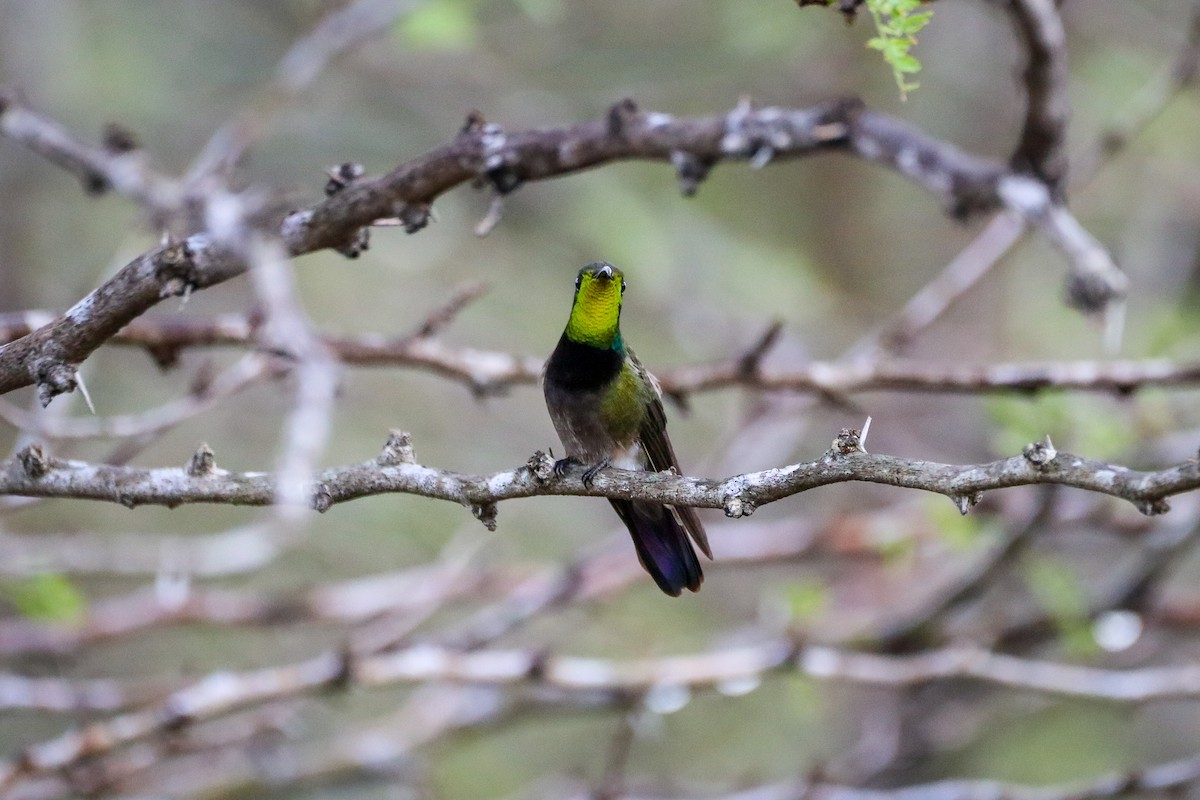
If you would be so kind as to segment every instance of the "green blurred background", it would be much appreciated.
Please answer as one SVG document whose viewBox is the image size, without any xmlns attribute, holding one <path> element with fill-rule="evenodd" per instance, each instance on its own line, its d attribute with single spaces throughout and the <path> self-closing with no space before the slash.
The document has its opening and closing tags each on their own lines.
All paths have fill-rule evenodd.
<svg viewBox="0 0 1200 800">
<path fill-rule="evenodd" d="M 472 233 L 490 198 L 465 187 L 438 199 L 436 222 L 412 237 L 395 228 L 374 230 L 371 249 L 355 262 L 325 251 L 294 262 L 304 301 L 319 329 L 332 334 L 404 334 L 467 281 L 491 286 L 444 334 L 452 343 L 524 354 L 548 355 L 564 324 L 574 272 L 588 260 L 609 259 L 628 273 L 623 330 L 651 370 L 737 355 L 774 318 L 786 327 L 771 367 L 835 358 L 898 309 L 982 229 L 947 218 L 935 199 L 897 174 L 838 154 L 749 169 L 745 164 L 720 164 L 693 199 L 682 199 L 668 165 L 629 162 L 522 188 L 507 200 L 502 223 L 484 239 Z M 1006 159 L 1021 125 L 1020 52 L 1004 13 L 986 2 L 940 1 L 915 53 L 924 64 L 919 89 L 901 102 L 887 66 L 866 47 L 871 24 L 784 1 L 427 0 L 385 34 L 335 61 L 251 151 L 246 181 L 283 190 L 299 205 L 319 198 L 327 165 L 356 160 L 376 175 L 451 138 L 471 108 L 513 131 L 600 118 L 615 100 L 632 96 L 643 109 L 686 115 L 724 114 L 745 94 L 761 103 L 797 107 L 851 94 L 969 152 Z M 159 169 L 181 174 L 217 128 L 259 97 L 281 56 L 328 9 L 329 3 L 268 1 L 0 0 L 0 84 L 18 88 L 30 104 L 88 139 L 114 121 L 134 131 Z M 710 516 L 716 561 L 701 594 L 670 602 L 645 578 L 613 601 L 554 614 L 502 642 L 616 657 L 680 653 L 737 641 L 780 607 L 804 597 L 810 623 L 828 639 L 918 592 L 930 575 L 1007 524 L 1000 512 L 968 526 L 965 545 L 949 543 L 948 503 L 893 489 L 850 484 L 803 495 L 758 511 L 752 523 L 813 521 L 895 508 L 899 538 L 927 531 L 879 561 L 830 553 L 768 567 L 721 566 L 721 552 L 739 528 Z M 729 391 L 695 396 L 688 415 L 671 408 L 673 438 L 687 472 L 715 477 L 819 457 L 836 431 L 873 414 L 872 450 L 964 464 L 1003 456 L 1049 431 L 1060 448 L 1144 467 L 1193 456 L 1200 422 L 1196 391 L 1147 391 L 1132 397 L 991 398 L 864 394 L 853 408 L 772 397 L 767 436 L 741 438 L 764 399 Z M 1071 191 L 1072 208 L 1133 279 L 1122 355 L 1194 358 L 1200 344 L 1200 100 L 1186 91 L 1093 180 Z M 747 696 L 705 695 L 639 731 L 628 774 L 645 785 L 726 786 L 792 777 L 850 750 L 881 707 L 920 706 L 921 697 L 775 677 Z M 347 503 L 313 521 L 305 540 L 265 570 L 212 583 L 282 591 L 429 562 L 454 538 L 481 543 L 488 561 L 560 561 L 624 535 L 605 503 L 569 497 L 503 503 L 494 535 L 452 504 L 397 495 Z M 1194 713 L 1176 706 L 1133 709 L 961 689 L 895 778 L 900 783 L 955 774 L 1038 782 L 1180 755 L 1200 736 Z M 156 240 L 128 201 L 86 198 L 70 177 L 15 144 L 0 139 L 0 311 L 67 307 Z M 392 427 L 412 432 L 419 462 L 469 473 L 509 469 L 557 442 L 535 387 L 480 401 L 459 385 L 414 370 L 346 368 L 324 465 L 372 458 Z M 1064 259 L 1041 240 L 1028 238 L 905 354 L 941 364 L 1099 357 L 1099 326 L 1061 305 Z M 1064 5 L 1071 60 L 1071 153 L 1080 154 L 1182 47 L 1192 3 L 1077 0 Z M 597 776 L 617 713 L 526 714 L 518 723 L 442 742 L 427 750 L 429 783 L 444 797 L 527 796 L 553 776 Z M 287 661 L 336 643 L 344 631 L 299 626 L 261 631 L 191 628 L 147 633 L 68 657 L 27 659 L 7 667 L 30 674 L 180 676 Z M 136 457 L 137 465 L 181 465 L 206 440 L 225 469 L 270 470 L 292 394 L 283 380 L 262 384 L 166 434 Z M 220 507 L 161 509 L 53 501 L 0 515 L 0 529 L 12 533 L 201 534 L 259 519 L 259 512 Z M 188 351 L 176 369 L 161 373 L 142 351 L 105 347 L 83 367 L 100 415 L 139 412 L 179 395 L 196 371 L 233 363 L 238 352 Z M 400 690 L 313 699 L 304 712 L 304 736 L 330 735 L 404 697 Z M 1060 564 L 1069 593 L 1103 575 L 1113 543 L 1085 536 L 1082 522 Z M 0 722 L 0 750 L 7 752 L 58 732 L 71 719 L 21 713 Z M 242 278 L 193 296 L 181 313 L 242 312 L 254 298 Z M 87 598 L 121 593 L 153 579 L 78 577 L 71 581 Z M 111 442 L 60 443 L 58 454 L 100 459 Z M 362 785 L 311 788 L 311 796 L 361 796 Z M 1175 523 L 1196 518 L 1195 501 L 1176 501 Z M 18 433 L 0 425 L 0 445 L 14 445 Z M 87 414 L 74 395 L 54 403 Z M 32 408 L 29 391 L 5 399 Z"/>
</svg>

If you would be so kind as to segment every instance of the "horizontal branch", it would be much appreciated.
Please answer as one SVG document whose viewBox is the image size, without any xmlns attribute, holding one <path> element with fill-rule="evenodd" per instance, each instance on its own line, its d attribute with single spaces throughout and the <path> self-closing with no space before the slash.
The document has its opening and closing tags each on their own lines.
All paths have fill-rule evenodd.
<svg viewBox="0 0 1200 800">
<path fill-rule="evenodd" d="M 331 247 L 353 257 L 366 245 L 364 231 L 379 220 L 398 220 L 411 233 L 427 225 L 433 200 L 458 185 L 483 178 L 502 196 L 524 183 L 566 175 L 620 160 L 652 160 L 673 163 L 685 194 L 693 193 L 715 163 L 728 160 L 749 160 L 758 167 L 774 160 L 833 150 L 848 152 L 898 171 L 940 198 L 945 206 L 960 215 L 1004 205 L 1033 220 L 1072 261 L 1071 295 L 1079 305 L 1094 309 L 1125 292 L 1125 279 L 1103 250 L 1053 197 L 1047 186 L 1015 174 L 1001 162 L 966 154 L 887 115 L 865 109 L 856 101 L 834 101 L 806 109 L 756 108 L 744 103 L 725 114 L 690 119 L 639 110 L 630 100 L 617 103 L 605 118 L 566 127 L 509 133 L 473 114 L 456 138 L 376 179 L 359 178 L 351 169 L 324 201 L 280 219 L 268 208 L 257 214 L 256 224 L 277 234 L 293 256 Z M 37 385 L 42 403 L 75 388 L 77 365 L 130 322 L 161 300 L 225 281 L 247 269 L 241 256 L 218 244 L 218 238 L 201 231 L 182 242 L 172 242 L 140 256 L 62 316 L 0 349 L 0 394 L 28 385 Z M 33 113 L 8 96 L 0 98 L 0 134 L 9 130 L 15 114 L 22 120 Z"/>
<path fill-rule="evenodd" d="M 773 343 L 768 335 L 778 330 L 773 327 L 756 344 L 731 358 L 655 372 L 666 395 L 679 399 L 698 392 L 732 388 L 842 395 L 874 391 L 973 393 L 1083 391 L 1125 394 L 1149 387 L 1190 386 L 1200 385 L 1200 362 L 1182 362 L 1166 358 L 1098 361 L 1091 360 L 992 364 L 975 366 L 930 364 L 899 360 L 816 362 L 781 370 L 763 366 Z M 426 370 L 461 383 L 480 395 L 497 394 L 517 385 L 536 385 L 545 362 L 538 357 L 452 345 L 420 332 L 393 337 L 374 334 L 351 337 L 325 336 L 322 342 L 345 365 L 406 367 Z M 152 315 L 138 318 L 113 336 L 110 343 L 144 348 L 161 363 L 172 364 L 181 349 L 201 347 L 258 347 L 255 321 L 243 315 L 228 314 L 209 317 Z M 55 316 L 51 311 L 31 310 L 0 315 L 0 343 L 21 337 Z"/>
<path fill-rule="evenodd" d="M 661 473 L 643 473 L 610 468 L 601 471 L 590 485 L 582 481 L 582 468 L 574 468 L 561 477 L 554 474 L 552 458 L 539 451 L 518 469 L 486 475 L 470 475 L 415 464 L 408 434 L 393 434 L 378 459 L 324 470 L 315 475 L 306 493 L 315 509 L 323 511 L 338 503 L 380 494 L 403 493 L 456 502 L 470 508 L 490 528 L 494 526 L 497 502 L 551 494 L 634 499 L 703 508 L 718 508 L 734 519 L 752 513 L 754 508 L 821 486 L 853 480 L 935 492 L 950 497 L 965 514 L 984 491 L 1024 485 L 1053 484 L 1076 487 L 1128 500 L 1146 514 L 1165 513 L 1168 496 L 1200 488 L 1200 459 L 1156 471 L 1142 472 L 1057 451 L 1049 443 L 1028 444 L 1023 455 L 978 465 L 952 465 L 862 452 L 857 431 L 844 430 L 822 459 L 716 480 Z M 134 468 L 52 458 L 32 445 L 0 464 L 0 494 L 100 500 L 134 506 L 204 503 L 257 506 L 274 505 L 279 487 L 276 476 L 261 472 L 238 473 L 216 468 L 212 452 L 203 447 L 185 468 Z"/>
</svg>

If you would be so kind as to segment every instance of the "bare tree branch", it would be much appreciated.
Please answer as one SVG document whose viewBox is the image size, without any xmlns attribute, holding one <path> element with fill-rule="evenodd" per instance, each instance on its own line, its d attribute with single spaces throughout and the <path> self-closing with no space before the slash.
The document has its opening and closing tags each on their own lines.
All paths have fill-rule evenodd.
<svg viewBox="0 0 1200 800">
<path fill-rule="evenodd" d="M 1056 201 L 1061 199 L 1067 168 L 1065 149 L 1067 124 L 1070 113 L 1067 91 L 1068 85 L 1066 35 L 1055 0 L 1008 0 L 1003 5 L 1009 12 L 1027 53 L 1028 60 L 1024 72 L 1027 105 L 1022 132 L 1011 162 L 1017 171 L 1037 176 L 1051 191 Z"/>
<path fill-rule="evenodd" d="M 1128 500 L 1146 514 L 1165 513 L 1168 496 L 1200 488 L 1200 459 L 1146 473 L 1057 451 L 1049 443 L 1037 442 L 1026 447 L 1025 454 L 984 464 L 959 466 L 860 452 L 856 431 L 843 431 L 834 448 L 819 460 L 716 480 L 680 476 L 668 473 L 641 473 L 609 468 L 602 471 L 591 485 L 584 485 L 579 468 L 562 477 L 554 476 L 551 459 L 540 451 L 519 469 L 487 475 L 469 475 L 415 464 L 406 433 L 393 436 L 378 459 L 324 470 L 314 475 L 304 494 L 316 509 L 324 512 L 334 504 L 383 493 L 405 493 L 462 503 L 492 528 L 496 503 L 510 499 L 548 495 L 570 495 L 649 500 L 667 504 L 723 509 L 728 517 L 740 517 L 752 513 L 755 508 L 816 487 L 848 481 L 862 481 L 935 492 L 951 498 L 965 512 L 984 491 L 1023 485 L 1052 484 L 1071 486 Z M 263 506 L 277 502 L 275 477 L 266 472 L 238 473 L 219 469 L 210 461 L 204 469 L 118 467 L 48 457 L 36 446 L 0 463 L 0 494 L 101 500 L 129 506 L 204 503 Z"/>
<path fill-rule="evenodd" d="M 164 214 L 178 207 L 182 197 L 180 188 L 173 182 L 153 171 L 146 157 L 130 134 L 113 126 L 106 131 L 103 144 L 98 146 L 80 142 L 58 124 L 30 110 L 13 91 L 0 91 L 0 135 L 25 146 L 77 177 L 88 194 L 95 195 L 114 190 L 155 213 Z"/>
<path fill-rule="evenodd" d="M 900 360 L 874 361 L 850 357 L 834 362 L 817 362 L 783 371 L 764 366 L 773 342 L 757 343 L 733 358 L 655 372 L 666 395 L 681 399 L 695 393 L 732 388 L 838 395 L 875 391 L 959 393 L 1085 391 L 1126 394 L 1151 386 L 1193 386 L 1200 382 L 1200 364 L 1170 359 L 1001 363 L 982 366 L 925 364 Z M 414 332 L 396 337 L 369 335 L 354 337 L 324 336 L 322 342 L 341 363 L 353 366 L 397 366 L 424 369 L 462 383 L 481 395 L 500 393 L 512 386 L 537 384 L 544 363 L 541 358 L 451 345 L 423 332 L 427 326 L 443 327 L 442 315 L 459 299 L 456 295 L 447 306 L 434 312 Z M 259 321 L 234 314 L 214 317 L 145 316 L 134 321 L 113 337 L 111 343 L 145 348 L 171 361 L 184 348 L 217 346 L 260 347 Z M 172 405 L 156 413 L 109 420 L 73 421 L 43 424 L 14 409 L 3 414 L 11 423 L 56 439 L 115 434 L 149 424 L 160 415 L 174 418 L 178 410 Z M 0 316 L 0 341 L 16 339 L 29 331 L 31 322 L 48 317 L 49 311 L 25 311 Z M 912 303 L 913 315 L 937 313 L 925 303 L 940 303 L 919 293 Z M 895 332 L 902 337 L 911 336 L 911 324 L 923 325 L 913 316 Z"/>
<path fill-rule="evenodd" d="M 855 101 L 832 102 L 809 109 L 753 108 L 744 103 L 725 115 L 683 119 L 656 112 L 643 112 L 628 101 L 616 104 L 606 119 L 563 128 L 510 133 L 473 116 L 455 140 L 405 164 L 381 178 L 353 180 L 324 201 L 274 223 L 267 208 L 254 224 L 276 229 L 291 256 L 331 247 L 353 254 L 362 248 L 361 230 L 377 220 L 398 217 L 411 233 L 425 226 L 433 199 L 452 188 L 481 176 L 504 194 L 524 183 L 554 177 L 621 160 L 655 160 L 675 163 L 685 190 L 694 187 L 718 161 L 753 160 L 758 163 L 834 149 L 845 150 L 897 170 L 938 196 L 959 214 L 1005 206 L 1034 220 L 1072 260 L 1072 273 L 1086 283 L 1087 292 L 1072 290 L 1072 297 L 1084 298 L 1092 309 L 1125 292 L 1124 278 L 1078 223 L 1031 180 L 1021 182 L 1001 164 L 967 154 L 915 130 L 893 117 L 864 109 Z M 245 271 L 245 261 L 208 235 L 198 234 L 141 256 L 55 321 L 0 349 L 0 394 L 35 383 L 44 403 L 75 387 L 75 367 L 106 340 L 161 299 L 219 283 Z M 17 108 L 10 103 L 0 108 L 0 121 Z"/>
</svg>

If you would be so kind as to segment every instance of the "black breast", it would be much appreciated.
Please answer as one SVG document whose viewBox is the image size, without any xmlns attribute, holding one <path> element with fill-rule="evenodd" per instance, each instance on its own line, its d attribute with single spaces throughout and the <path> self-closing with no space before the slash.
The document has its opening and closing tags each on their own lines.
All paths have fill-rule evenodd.
<svg viewBox="0 0 1200 800">
<path fill-rule="evenodd" d="M 610 348 L 603 349 L 573 341 L 564 333 L 546 365 L 545 381 L 564 389 L 578 391 L 596 390 L 612 381 L 620 373 L 625 355 Z"/>
</svg>

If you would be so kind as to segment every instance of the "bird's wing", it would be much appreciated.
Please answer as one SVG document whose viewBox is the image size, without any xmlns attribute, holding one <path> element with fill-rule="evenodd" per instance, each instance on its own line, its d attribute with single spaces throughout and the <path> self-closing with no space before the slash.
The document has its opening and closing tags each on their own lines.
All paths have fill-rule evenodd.
<svg viewBox="0 0 1200 800">
<path fill-rule="evenodd" d="M 630 350 L 629 356 L 632 366 L 654 391 L 648 404 L 647 412 L 639 432 L 639 441 L 651 469 L 658 472 L 670 470 L 680 473 L 679 464 L 666 430 L 667 421 L 660 387 L 656 378 L 644 368 Z M 694 508 L 686 506 L 673 506 L 674 511 L 683 526 L 708 558 L 712 557 L 705 530 Z"/>
</svg>

